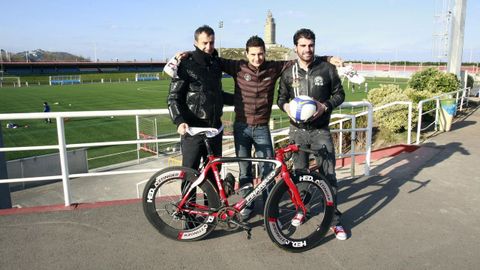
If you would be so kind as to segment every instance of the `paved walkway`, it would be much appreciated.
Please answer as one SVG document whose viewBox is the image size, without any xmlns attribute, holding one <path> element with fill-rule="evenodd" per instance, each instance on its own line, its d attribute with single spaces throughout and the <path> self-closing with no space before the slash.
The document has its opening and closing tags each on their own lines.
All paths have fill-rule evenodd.
<svg viewBox="0 0 480 270">
<path fill-rule="evenodd" d="M 85 208 L 72 211 L 62 211 L 22 214 L 0 215 L 0 269 L 219 269 L 427 269 L 478 269 L 480 258 L 477 252 L 480 245 L 480 179 L 479 174 L 480 154 L 480 111 L 476 110 L 462 121 L 454 124 L 451 132 L 438 134 L 416 151 L 399 155 L 380 164 L 372 171 L 372 176 L 341 181 L 339 199 L 345 225 L 349 230 L 349 240 L 339 242 L 330 234 L 321 246 L 301 254 L 287 253 L 275 247 L 262 227 L 262 221 L 258 215 L 251 220 L 254 226 L 251 240 L 247 240 L 244 232 L 227 233 L 217 229 L 209 238 L 197 242 L 183 243 L 170 240 L 158 234 L 145 218 L 139 202 L 95 208 Z"/>
</svg>

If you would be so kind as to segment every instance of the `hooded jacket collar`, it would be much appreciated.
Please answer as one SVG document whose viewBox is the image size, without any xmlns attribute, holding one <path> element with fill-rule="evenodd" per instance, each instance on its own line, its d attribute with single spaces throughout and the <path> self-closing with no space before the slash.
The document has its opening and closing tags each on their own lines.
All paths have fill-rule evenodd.
<svg viewBox="0 0 480 270">
<path fill-rule="evenodd" d="M 261 70 L 265 69 L 266 61 L 266 59 L 260 66 L 256 67 L 251 64 L 249 64 L 251 63 L 247 61 L 247 65 L 249 69 L 255 72 L 261 71 Z"/>
<path fill-rule="evenodd" d="M 193 60 L 203 66 L 208 66 L 212 65 L 213 59 L 217 57 L 218 55 L 218 53 L 215 49 L 214 51 L 211 55 L 204 52 L 197 47 L 195 45 L 195 50 L 192 54 L 192 58 L 195 59 Z"/>
<path fill-rule="evenodd" d="M 313 66 L 319 64 L 317 63 L 321 62 L 320 58 L 315 55 L 314 54 L 314 58 L 312 62 L 308 64 L 307 68 L 309 69 Z M 298 68 L 299 67 L 301 67 L 300 60 L 301 59 L 297 59 Z"/>
</svg>

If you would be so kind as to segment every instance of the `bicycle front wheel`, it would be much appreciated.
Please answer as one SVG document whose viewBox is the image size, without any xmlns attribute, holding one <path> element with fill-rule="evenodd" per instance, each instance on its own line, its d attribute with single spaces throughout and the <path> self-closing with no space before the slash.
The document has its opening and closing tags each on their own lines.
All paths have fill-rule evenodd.
<svg viewBox="0 0 480 270">
<path fill-rule="evenodd" d="M 142 200 L 144 212 L 149 221 L 159 232 L 165 236 L 176 240 L 187 241 L 197 240 L 202 238 L 209 234 L 215 227 L 216 223 L 215 217 L 209 214 L 209 209 L 215 209 L 219 207 L 220 203 L 219 197 L 210 181 L 205 180 L 188 195 L 188 200 L 183 208 L 179 210 L 178 205 L 191 185 L 197 178 L 198 172 L 190 168 L 184 167 L 169 167 L 154 174 L 147 183 L 144 190 Z M 195 210 L 196 214 L 190 213 Z"/>
<path fill-rule="evenodd" d="M 294 252 L 301 252 L 312 248 L 319 244 L 330 227 L 334 212 L 333 193 L 332 189 L 327 181 L 317 173 L 308 173 L 294 172 L 291 177 L 299 192 L 307 211 L 303 223 L 299 226 L 292 225 L 292 220 L 296 214 L 297 210 L 291 198 L 291 194 L 289 188 L 283 180 L 276 184 L 267 200 L 265 210 L 265 226 L 269 236 L 276 245 L 283 249 Z"/>
</svg>

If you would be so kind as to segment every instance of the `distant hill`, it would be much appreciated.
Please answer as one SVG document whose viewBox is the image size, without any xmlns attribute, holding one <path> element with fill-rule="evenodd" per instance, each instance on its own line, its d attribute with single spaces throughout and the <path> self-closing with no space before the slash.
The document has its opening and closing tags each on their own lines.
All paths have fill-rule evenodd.
<svg viewBox="0 0 480 270">
<path fill-rule="evenodd" d="M 292 49 L 287 48 L 278 46 L 278 47 L 267 48 L 267 54 L 266 56 L 267 60 L 285 60 L 294 59 L 295 55 Z M 245 53 L 244 55 L 245 49 L 243 48 L 221 48 L 221 56 L 225 58 L 237 60 L 243 59 L 246 60 Z"/>
<path fill-rule="evenodd" d="M 30 51 L 26 51 L 13 54 L 9 55 L 12 62 L 25 62 L 27 57 L 29 62 L 51 61 L 56 61 L 79 62 L 89 62 L 90 59 L 75 55 L 65 52 L 53 52 L 45 51 L 41 49 Z"/>
<path fill-rule="evenodd" d="M 30 51 L 26 51 L 15 53 L 9 53 L 10 59 L 13 62 L 25 62 L 27 57 L 29 62 L 55 61 L 78 62 L 90 62 L 90 59 L 75 55 L 65 52 L 53 52 L 47 51 L 40 49 Z M 267 48 L 267 54 L 266 56 L 267 60 L 287 60 L 295 58 L 295 54 L 292 49 L 287 48 L 279 46 L 275 46 L 277 47 Z M 245 50 L 244 48 L 221 48 L 221 56 L 225 58 L 237 60 L 243 59 L 247 60 L 244 54 Z M 5 51 L 2 50 L 2 58 L 5 62 L 8 58 Z"/>
</svg>

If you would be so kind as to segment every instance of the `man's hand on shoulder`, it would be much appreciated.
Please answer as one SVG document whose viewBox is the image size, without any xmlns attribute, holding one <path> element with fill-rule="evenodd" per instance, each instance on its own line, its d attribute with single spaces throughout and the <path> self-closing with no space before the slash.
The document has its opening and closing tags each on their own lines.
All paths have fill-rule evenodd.
<svg viewBox="0 0 480 270">
<path fill-rule="evenodd" d="M 175 56 L 168 61 L 164 68 L 164 72 L 172 78 L 178 78 L 177 71 L 178 71 L 178 67 L 180 64 L 181 60 L 188 58 L 188 57 L 190 53 L 188 52 L 177 52 Z"/>
<path fill-rule="evenodd" d="M 342 58 L 335 56 L 331 56 L 330 58 L 329 56 L 328 62 L 338 67 L 342 67 L 344 64 L 344 60 Z"/>
<path fill-rule="evenodd" d="M 184 51 L 182 52 L 177 52 L 175 56 L 175 58 L 179 61 L 183 60 L 189 57 L 190 53 L 188 51 Z"/>
</svg>

